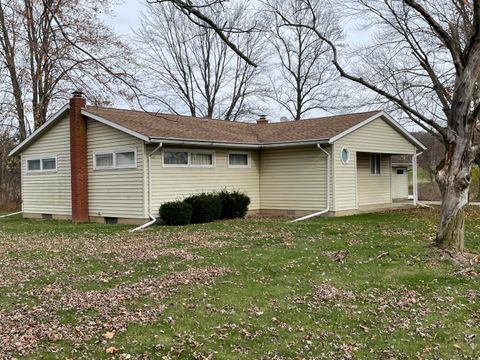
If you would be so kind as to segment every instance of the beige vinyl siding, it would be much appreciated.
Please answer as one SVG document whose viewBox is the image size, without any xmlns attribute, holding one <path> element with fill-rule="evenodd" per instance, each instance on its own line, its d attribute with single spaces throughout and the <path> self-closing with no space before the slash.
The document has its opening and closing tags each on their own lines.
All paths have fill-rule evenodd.
<svg viewBox="0 0 480 360">
<path fill-rule="evenodd" d="M 71 216 L 71 178 L 70 155 L 70 145 L 69 141 L 70 133 L 68 117 L 65 117 L 38 139 L 22 153 L 21 183 L 22 187 L 23 211 L 27 213 L 52 214 Z M 41 157 L 42 156 L 57 156 L 57 168 L 56 172 L 50 173 L 27 173 L 27 160 Z"/>
<path fill-rule="evenodd" d="M 141 140 L 96 121 L 89 119 L 87 129 L 88 186 L 89 192 L 89 216 L 129 218 L 146 218 L 144 191 L 144 145 Z M 98 152 L 128 150 L 136 149 L 137 154 L 137 168 L 127 169 L 93 170 L 93 154 Z"/>
<path fill-rule="evenodd" d="M 416 150 L 415 146 L 382 118 L 378 118 L 338 140 L 334 144 L 334 203 L 333 207 L 335 211 L 350 210 L 358 208 L 363 203 L 370 203 L 377 200 L 360 199 L 360 184 L 358 178 L 360 174 L 357 162 L 357 153 L 361 152 L 368 153 L 399 154 L 414 154 Z M 387 203 L 391 201 L 391 187 L 389 182 L 388 185 L 377 189 L 377 193 L 381 192 L 379 202 L 388 199 Z M 340 156 L 340 152 L 343 147 L 349 148 L 350 154 L 350 161 L 346 165 L 341 162 Z M 388 178 L 392 172 L 388 169 Z"/>
<path fill-rule="evenodd" d="M 415 146 L 411 143 L 402 135 L 390 125 L 382 118 L 378 118 L 340 139 L 334 143 L 339 146 L 347 145 L 356 151 L 363 152 L 398 154 L 415 154 Z"/>
<path fill-rule="evenodd" d="M 214 155 L 215 167 L 207 167 L 203 168 L 195 167 L 166 167 L 162 166 L 162 150 L 155 153 L 152 157 L 152 214 L 157 216 L 160 205 L 167 201 L 180 200 L 190 195 L 206 191 L 206 192 L 225 189 L 234 190 L 239 190 L 245 192 L 252 200 L 248 210 L 258 210 L 260 205 L 259 178 L 259 158 L 257 150 L 237 150 L 250 153 L 251 159 L 251 166 L 247 168 L 236 168 L 228 167 L 228 151 L 235 152 L 235 150 L 221 149 L 215 148 L 207 149 L 203 148 L 203 150 L 214 151 Z M 146 151 L 150 152 L 154 150 L 155 146 L 148 146 Z M 166 149 L 172 149 L 172 147 L 166 147 Z M 192 148 L 184 149 L 185 150 L 192 150 Z"/>
<path fill-rule="evenodd" d="M 389 155 L 381 154 L 381 173 L 378 175 L 372 175 L 370 165 L 370 153 L 357 153 L 357 166 L 358 172 L 357 176 L 358 180 L 358 200 L 359 206 L 378 204 L 384 204 L 391 203 L 392 199 L 391 190 L 391 164 Z"/>
<path fill-rule="evenodd" d="M 316 147 L 312 146 L 307 148 L 274 149 L 262 150 L 261 155 L 261 162 L 262 164 L 260 176 L 261 209 L 304 210 L 321 210 L 326 208 L 327 204 L 326 198 L 327 174 L 327 156 L 320 150 Z M 326 150 L 330 151 L 329 146 Z"/>
<path fill-rule="evenodd" d="M 392 171 L 392 198 L 395 199 L 404 199 L 408 198 L 408 180 L 407 169 L 405 168 L 393 168 Z M 397 169 L 403 169 L 404 173 L 403 175 L 397 175 Z"/>
</svg>

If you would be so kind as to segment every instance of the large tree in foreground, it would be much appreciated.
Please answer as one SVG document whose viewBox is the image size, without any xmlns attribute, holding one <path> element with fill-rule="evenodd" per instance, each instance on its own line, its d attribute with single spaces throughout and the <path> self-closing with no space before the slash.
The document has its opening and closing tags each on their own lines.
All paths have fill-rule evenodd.
<svg viewBox="0 0 480 360">
<path fill-rule="evenodd" d="M 387 36 L 377 36 L 375 45 L 370 48 L 369 61 L 381 71 L 370 76 L 367 72 L 356 72 L 353 60 L 348 67 L 340 58 L 335 42 L 322 31 L 310 0 L 298 0 L 303 9 L 310 10 L 310 17 L 299 21 L 283 13 L 279 7 L 274 7 L 286 26 L 306 28 L 331 47 L 333 55 L 333 63 L 342 76 L 389 100 L 407 114 L 413 122 L 439 137 L 445 146 L 444 158 L 437 168 L 436 178 L 442 194 L 441 215 L 436 237 L 436 245 L 441 248 L 464 251 L 464 208 L 468 201 L 468 191 L 471 180 L 471 168 L 480 151 L 480 147 L 474 144 L 475 131 L 480 111 L 480 105 L 476 100 L 477 84 L 480 74 L 480 2 L 476 0 L 365 0 L 350 1 L 354 10 L 368 16 L 368 20 Z M 203 14 L 201 8 L 191 1 L 173 0 L 157 0 L 158 3 L 171 2 L 181 11 L 202 26 L 212 27 L 221 38 L 225 36 L 222 26 Z M 251 64 L 256 64 L 231 41 L 226 43 Z M 223 0 L 214 0 L 216 4 Z"/>
</svg>

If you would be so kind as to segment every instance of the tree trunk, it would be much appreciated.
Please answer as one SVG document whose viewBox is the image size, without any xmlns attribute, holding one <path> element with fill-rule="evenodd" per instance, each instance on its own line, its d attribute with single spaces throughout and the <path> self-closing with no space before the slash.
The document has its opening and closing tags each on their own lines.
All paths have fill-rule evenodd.
<svg viewBox="0 0 480 360">
<path fill-rule="evenodd" d="M 442 203 L 440 221 L 436 238 L 436 245 L 440 248 L 453 250 L 461 252 L 464 250 L 464 208 L 468 203 L 468 193 L 471 180 L 471 160 L 468 151 L 464 151 L 460 146 L 451 145 L 447 150 L 445 160 L 442 167 L 437 174 L 437 180 L 442 196 Z"/>
</svg>

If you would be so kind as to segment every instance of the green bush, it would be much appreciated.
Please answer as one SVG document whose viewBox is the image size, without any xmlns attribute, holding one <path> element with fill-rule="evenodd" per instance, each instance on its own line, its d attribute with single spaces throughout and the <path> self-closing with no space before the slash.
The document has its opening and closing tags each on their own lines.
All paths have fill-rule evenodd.
<svg viewBox="0 0 480 360">
<path fill-rule="evenodd" d="M 229 192 L 224 190 L 218 194 L 222 202 L 222 209 L 220 217 L 222 219 L 227 219 L 245 217 L 250 203 L 250 198 L 245 194 L 238 191 Z"/>
<path fill-rule="evenodd" d="M 194 195 L 184 199 L 184 203 L 185 202 L 191 205 L 193 209 L 191 221 L 193 223 L 202 223 L 211 222 L 219 219 L 221 213 L 222 207 L 222 203 L 220 198 L 217 194 L 213 193 L 202 193 L 200 194 Z"/>
<path fill-rule="evenodd" d="M 161 219 L 168 225 L 186 225 L 190 223 L 192 217 L 192 213 L 193 209 L 191 205 L 182 201 L 175 201 L 173 202 L 169 202 L 162 204 L 159 211 Z"/>
</svg>

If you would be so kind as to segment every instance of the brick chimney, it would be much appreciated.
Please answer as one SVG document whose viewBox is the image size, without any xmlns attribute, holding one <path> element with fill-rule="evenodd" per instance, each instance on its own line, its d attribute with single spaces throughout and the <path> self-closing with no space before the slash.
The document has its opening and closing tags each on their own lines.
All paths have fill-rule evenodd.
<svg viewBox="0 0 480 360">
<path fill-rule="evenodd" d="M 257 118 L 257 124 L 259 125 L 268 124 L 269 122 L 266 115 L 260 115 L 258 120 Z"/>
<path fill-rule="evenodd" d="M 70 118 L 70 146 L 71 168 L 71 182 L 72 204 L 72 222 L 85 222 L 89 220 L 88 199 L 88 185 L 87 152 L 87 125 L 86 120 L 81 113 L 81 109 L 86 106 L 86 101 L 81 91 L 74 91 L 70 100 L 69 116 Z"/>
</svg>

